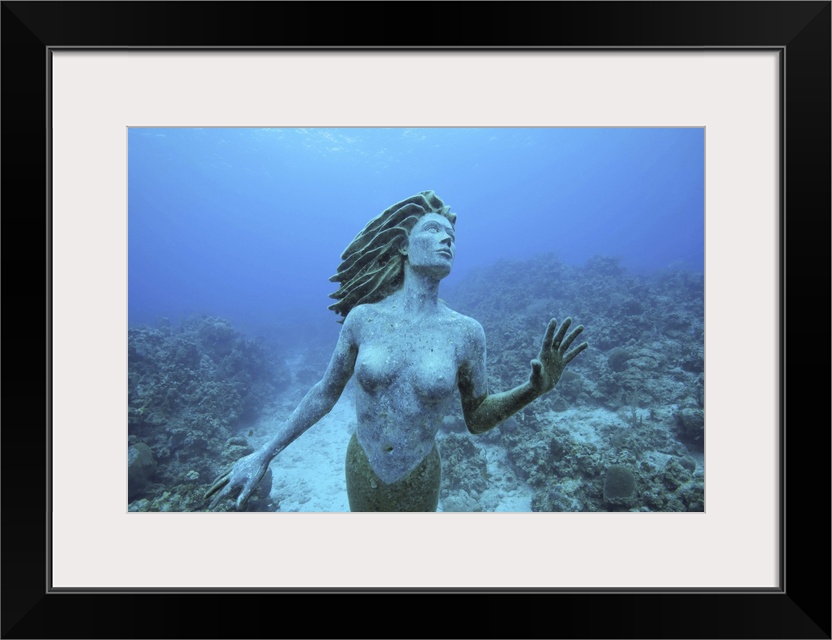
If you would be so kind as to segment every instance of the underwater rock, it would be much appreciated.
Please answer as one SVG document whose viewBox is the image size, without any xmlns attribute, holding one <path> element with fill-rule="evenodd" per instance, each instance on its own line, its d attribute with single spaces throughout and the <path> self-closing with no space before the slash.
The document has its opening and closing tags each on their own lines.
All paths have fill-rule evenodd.
<svg viewBox="0 0 832 640">
<path fill-rule="evenodd" d="M 573 512 L 586 510 L 581 501 L 568 493 L 561 485 L 550 485 L 549 487 L 540 489 L 535 491 L 532 498 L 531 509 L 535 512 Z"/>
<path fill-rule="evenodd" d="M 130 503 L 128 507 L 128 512 L 132 512 L 147 511 L 150 505 L 150 500 L 143 498 Z"/>
<path fill-rule="evenodd" d="M 682 357 L 679 364 L 682 369 L 688 372 L 695 373 L 704 373 L 704 351 L 700 348 L 695 350 L 691 350 Z"/>
<path fill-rule="evenodd" d="M 620 303 L 619 308 L 624 315 L 637 316 L 642 315 L 644 311 L 643 306 L 640 301 L 633 297 L 629 297 Z"/>
<path fill-rule="evenodd" d="M 686 469 L 692 474 L 695 472 L 697 466 L 696 461 L 693 457 L 687 455 L 680 458 L 679 463 L 682 467 Z"/>
<path fill-rule="evenodd" d="M 684 484 L 677 490 L 676 495 L 685 507 L 684 511 L 693 512 L 697 511 L 704 512 L 704 483 L 700 480 L 695 479 Z"/>
<path fill-rule="evenodd" d="M 665 466 L 662 479 L 665 485 L 669 490 L 674 491 L 691 479 L 691 471 L 680 464 L 680 461 L 676 459 L 670 459 Z"/>
<path fill-rule="evenodd" d="M 530 429 L 505 435 L 507 457 L 518 476 L 532 487 L 539 487 L 547 484 L 553 474 L 554 468 L 552 456 L 556 455 L 563 456 L 560 452 L 554 453 L 550 441 L 545 439 L 541 434 L 533 433 Z"/>
<path fill-rule="evenodd" d="M 442 464 L 442 483 L 440 495 L 443 499 L 453 491 L 463 491 L 469 495 L 482 492 L 488 487 L 487 461 L 483 450 L 466 434 L 451 433 L 438 439 L 438 447 Z"/>
<path fill-rule="evenodd" d="M 674 418 L 679 431 L 679 435 L 683 440 L 701 445 L 704 434 L 704 410 L 699 408 L 683 408 L 674 413 Z"/>
<path fill-rule="evenodd" d="M 620 505 L 628 505 L 632 503 L 632 499 L 635 491 L 636 483 L 635 476 L 630 468 L 618 465 L 613 465 L 607 469 L 603 491 L 605 500 L 611 504 Z"/>
<path fill-rule="evenodd" d="M 441 504 L 443 512 L 482 512 L 482 507 L 478 501 L 465 490 L 458 490 L 448 493 L 442 500 Z"/>
<path fill-rule="evenodd" d="M 147 487 L 155 471 L 157 465 L 151 449 L 143 441 L 128 447 L 128 499 L 133 500 L 143 492 Z"/>
<path fill-rule="evenodd" d="M 624 371 L 627 367 L 627 362 L 632 356 L 629 350 L 621 347 L 617 347 L 609 352 L 607 356 L 607 363 L 612 371 Z"/>
</svg>

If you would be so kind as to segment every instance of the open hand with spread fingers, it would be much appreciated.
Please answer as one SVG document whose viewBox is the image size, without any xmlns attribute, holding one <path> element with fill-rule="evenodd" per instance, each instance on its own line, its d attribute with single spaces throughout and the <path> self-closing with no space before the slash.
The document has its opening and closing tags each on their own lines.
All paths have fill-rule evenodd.
<svg viewBox="0 0 832 640">
<path fill-rule="evenodd" d="M 229 470 L 218 477 L 204 495 L 205 499 L 213 498 L 209 507 L 212 511 L 226 499 L 236 499 L 235 506 L 238 511 L 243 510 L 246 503 L 260 483 L 267 471 L 271 458 L 267 456 L 260 450 L 237 460 Z"/>
<path fill-rule="evenodd" d="M 588 347 L 588 343 L 584 342 L 569 351 L 570 346 L 585 328 L 580 324 L 570 332 L 569 329 L 573 320 L 568 316 L 558 328 L 556 318 L 549 322 L 538 357 L 530 362 L 532 369 L 529 380 L 532 387 L 537 391 L 538 395 L 542 395 L 552 390 L 560 378 L 567 364 Z"/>
</svg>

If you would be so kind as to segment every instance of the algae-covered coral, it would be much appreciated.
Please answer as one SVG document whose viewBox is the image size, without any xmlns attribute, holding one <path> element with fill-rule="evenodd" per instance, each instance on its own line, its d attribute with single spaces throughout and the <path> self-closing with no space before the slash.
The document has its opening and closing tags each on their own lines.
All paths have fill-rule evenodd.
<svg viewBox="0 0 832 640">
<path fill-rule="evenodd" d="M 673 266 L 648 276 L 631 273 L 615 258 L 598 256 L 582 266 L 565 265 L 555 255 L 543 255 L 524 261 L 505 261 L 471 274 L 446 295 L 449 305 L 480 320 L 489 339 L 489 384 L 500 389 L 528 369 L 528 352 L 538 338 L 540 317 L 570 314 L 585 327 L 590 348 L 570 367 L 555 390 L 476 443 L 485 449 L 502 448 L 518 484 L 526 484 L 532 494 L 530 509 L 544 511 L 702 511 L 704 504 L 704 275 Z M 622 496 L 617 489 L 631 484 L 631 490 Z"/>
<path fill-rule="evenodd" d="M 222 467 L 253 449 L 239 430 L 242 425 L 258 416 L 266 404 L 291 378 L 285 364 L 266 344 L 246 337 L 225 320 L 211 316 L 189 319 L 176 327 L 163 320 L 158 327 L 134 327 L 128 331 L 128 498 L 131 510 L 177 511 L 201 509 L 205 485 Z M 263 491 L 263 499 L 268 499 L 268 491 Z"/>
</svg>

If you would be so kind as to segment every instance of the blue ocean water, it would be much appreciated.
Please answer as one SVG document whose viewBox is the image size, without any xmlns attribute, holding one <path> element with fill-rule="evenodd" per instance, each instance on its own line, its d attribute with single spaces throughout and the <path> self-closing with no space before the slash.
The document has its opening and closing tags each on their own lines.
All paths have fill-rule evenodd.
<svg viewBox="0 0 832 640">
<path fill-rule="evenodd" d="M 594 255 L 617 256 L 630 271 L 647 272 L 674 264 L 702 272 L 704 264 L 704 128 L 343 128 L 331 129 L 197 128 L 130 128 L 129 133 L 129 316 L 131 326 L 203 313 L 221 316 L 252 330 L 275 323 L 315 324 L 336 319 L 327 309 L 334 286 L 328 280 L 338 266 L 340 253 L 367 221 L 392 204 L 423 190 L 432 189 L 458 214 L 455 270 L 443 284 L 451 285 L 475 267 L 552 252 L 564 263 L 579 265 Z"/>
<path fill-rule="evenodd" d="M 458 407 L 445 416 L 437 441 L 444 460 L 439 510 L 598 511 L 700 511 L 704 510 L 704 130 L 699 128 L 322 129 L 136 128 L 129 129 L 128 188 L 128 365 L 129 502 L 131 511 L 206 510 L 205 492 L 223 469 L 265 443 L 325 370 L 340 330 L 339 316 L 328 309 L 341 253 L 368 221 L 393 204 L 424 190 L 434 190 L 457 215 L 455 265 L 439 291 L 453 309 L 480 320 L 487 336 L 489 393 L 511 389 L 525 380 L 549 318 L 573 315 L 590 347 L 570 364 L 556 387 L 483 436 L 469 438 Z M 340 405 L 281 454 L 248 507 L 255 510 L 346 510 L 343 457 L 356 414 L 348 387 Z"/>
</svg>

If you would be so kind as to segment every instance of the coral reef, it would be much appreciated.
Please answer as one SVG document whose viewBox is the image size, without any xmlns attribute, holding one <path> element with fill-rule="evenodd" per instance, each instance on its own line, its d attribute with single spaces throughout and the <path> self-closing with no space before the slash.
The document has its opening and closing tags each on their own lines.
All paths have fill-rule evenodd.
<svg viewBox="0 0 832 640">
<path fill-rule="evenodd" d="M 489 341 L 489 388 L 506 389 L 528 374 L 529 359 L 538 346 L 539 333 L 549 318 L 569 316 L 586 327 L 584 335 L 591 347 L 567 369 L 557 388 L 481 439 L 483 446 L 504 447 L 517 476 L 533 490 L 532 509 L 544 511 L 599 511 L 620 510 L 659 511 L 704 510 L 704 472 L 695 458 L 704 449 L 704 283 L 702 274 L 674 268 L 649 276 L 632 274 L 614 257 L 595 257 L 581 267 L 562 264 L 554 255 L 542 255 L 525 261 L 505 262 L 471 273 L 444 296 L 453 308 L 481 321 Z M 626 496 L 620 494 L 621 480 L 633 480 Z"/>
<path fill-rule="evenodd" d="M 284 362 L 261 343 L 247 338 L 222 319 L 210 317 L 188 319 L 175 329 L 164 320 L 158 328 L 132 327 L 128 333 L 128 496 L 131 510 L 183 511 L 203 509 L 202 493 L 222 468 L 255 449 L 236 430 L 256 417 L 279 390 L 288 384 L 290 376 Z M 254 501 L 253 509 L 266 507 Z"/>
<path fill-rule="evenodd" d="M 689 443 L 696 444 L 700 443 L 704 435 L 704 413 L 703 409 L 696 407 L 681 407 L 674 415 L 679 432 L 680 439 Z"/>
<path fill-rule="evenodd" d="M 481 511 L 480 495 L 488 486 L 487 462 L 483 451 L 468 434 L 449 433 L 438 438 L 440 457 L 442 461 L 442 481 L 440 494 L 444 511 Z"/>
</svg>

